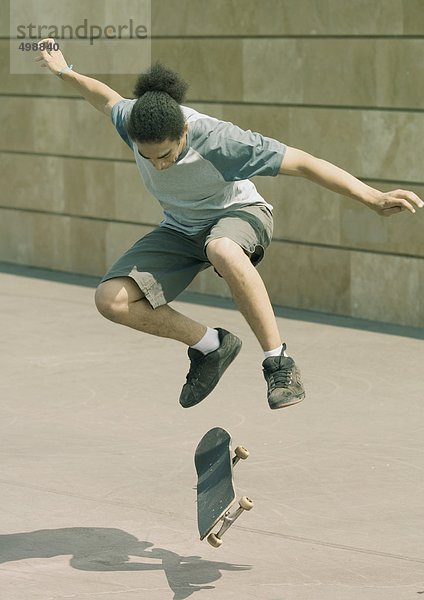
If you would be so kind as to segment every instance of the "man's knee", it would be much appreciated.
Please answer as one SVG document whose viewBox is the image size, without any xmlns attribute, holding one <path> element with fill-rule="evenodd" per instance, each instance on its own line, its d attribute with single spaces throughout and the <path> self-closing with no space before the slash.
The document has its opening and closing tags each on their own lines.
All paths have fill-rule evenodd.
<svg viewBox="0 0 424 600">
<path fill-rule="evenodd" d="M 128 312 L 129 306 L 132 302 L 142 299 L 144 296 L 134 281 L 129 278 L 115 278 L 101 283 L 96 290 L 95 295 L 95 303 L 98 310 L 105 318 L 114 321 L 120 321 L 120 317 Z"/>
<path fill-rule="evenodd" d="M 95 304 L 99 312 L 106 318 L 110 320 L 115 321 L 118 314 L 122 308 L 119 301 L 119 291 L 115 289 L 115 286 L 111 282 L 114 280 L 110 280 L 100 284 L 96 290 L 95 295 Z"/>
<path fill-rule="evenodd" d="M 206 253 L 209 261 L 222 276 L 225 276 L 225 272 L 229 269 L 233 269 L 238 267 L 245 262 L 250 262 L 245 252 L 241 246 L 229 238 L 221 237 L 210 241 L 206 248 Z"/>
</svg>

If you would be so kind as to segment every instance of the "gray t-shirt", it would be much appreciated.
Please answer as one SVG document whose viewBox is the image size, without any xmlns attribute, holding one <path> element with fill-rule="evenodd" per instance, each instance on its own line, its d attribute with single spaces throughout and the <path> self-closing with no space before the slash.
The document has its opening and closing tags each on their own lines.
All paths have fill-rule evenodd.
<svg viewBox="0 0 424 600">
<path fill-rule="evenodd" d="M 198 112 L 185 106 L 181 106 L 188 126 L 186 145 L 176 162 L 169 168 L 159 171 L 146 159 L 140 155 L 136 144 L 128 135 L 126 125 L 133 106 L 136 101 L 124 99 L 113 106 L 111 119 L 121 137 L 133 151 L 137 165 L 147 189 L 157 198 L 164 211 L 164 220 L 159 224 L 193 236 L 226 214 L 238 208 L 255 205 L 263 205 L 272 210 L 272 205 L 266 203 L 249 178 L 259 175 L 266 176 L 277 176 L 286 148 L 281 142 L 254 132 L 243 130 L 229 122 L 225 122 Z"/>
</svg>

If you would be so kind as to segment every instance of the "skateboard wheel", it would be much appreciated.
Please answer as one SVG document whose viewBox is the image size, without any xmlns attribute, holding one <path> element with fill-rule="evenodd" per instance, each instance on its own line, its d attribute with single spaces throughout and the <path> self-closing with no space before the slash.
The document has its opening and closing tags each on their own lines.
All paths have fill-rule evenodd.
<svg viewBox="0 0 424 600">
<path fill-rule="evenodd" d="M 235 449 L 235 453 L 237 457 L 243 460 L 247 459 L 249 455 L 249 451 L 245 448 L 242 446 L 237 446 Z"/>
<path fill-rule="evenodd" d="M 252 500 L 245 496 L 244 496 L 240 499 L 239 503 L 240 507 L 247 511 L 251 510 L 252 509 L 254 504 Z"/>
<path fill-rule="evenodd" d="M 213 547 L 216 548 L 220 547 L 222 544 L 222 539 L 217 536 L 216 534 L 212 533 L 210 533 L 207 538 L 208 543 Z"/>
</svg>

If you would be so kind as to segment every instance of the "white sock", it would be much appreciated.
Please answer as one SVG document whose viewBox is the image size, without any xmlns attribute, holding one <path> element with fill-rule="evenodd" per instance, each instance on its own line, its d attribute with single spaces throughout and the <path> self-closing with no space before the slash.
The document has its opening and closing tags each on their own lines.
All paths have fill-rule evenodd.
<svg viewBox="0 0 424 600">
<path fill-rule="evenodd" d="M 210 352 L 214 351 L 219 348 L 220 344 L 219 336 L 217 330 L 209 327 L 207 327 L 207 331 L 200 341 L 191 347 L 192 348 L 197 350 L 201 352 L 205 355 L 209 354 Z"/>
<path fill-rule="evenodd" d="M 274 349 L 269 351 L 265 351 L 264 354 L 265 359 L 274 356 L 280 356 L 283 348 L 282 343 L 280 346 Z M 284 350 L 283 356 L 288 356 Z"/>
</svg>

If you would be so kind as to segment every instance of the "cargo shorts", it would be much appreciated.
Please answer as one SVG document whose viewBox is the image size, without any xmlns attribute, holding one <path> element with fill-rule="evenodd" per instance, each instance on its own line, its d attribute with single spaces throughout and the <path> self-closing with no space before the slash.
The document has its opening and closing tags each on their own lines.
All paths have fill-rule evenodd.
<svg viewBox="0 0 424 600">
<path fill-rule="evenodd" d="M 264 205 L 251 205 L 227 213 L 210 226 L 195 235 L 188 235 L 165 226 L 160 226 L 139 240 L 115 262 L 102 279 L 102 282 L 119 277 L 129 277 L 133 279 L 153 308 L 169 303 L 185 290 L 198 273 L 211 266 L 206 254 L 206 247 L 211 240 L 226 237 L 237 243 L 245 252 L 255 266 L 262 260 L 265 250 L 271 242 L 273 230 L 273 219 L 271 211 Z"/>
</svg>

